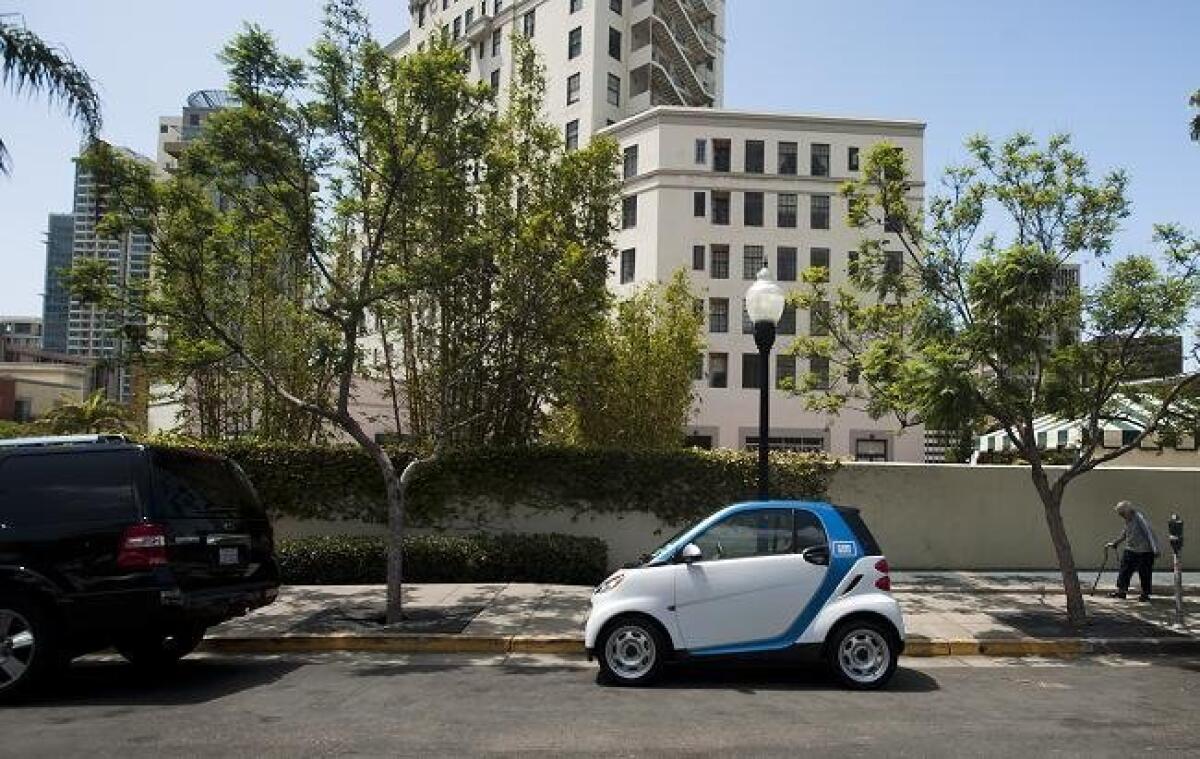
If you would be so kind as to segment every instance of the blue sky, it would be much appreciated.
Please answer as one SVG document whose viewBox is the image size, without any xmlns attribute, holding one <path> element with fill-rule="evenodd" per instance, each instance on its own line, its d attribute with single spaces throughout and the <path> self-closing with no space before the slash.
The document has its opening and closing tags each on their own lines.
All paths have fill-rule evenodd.
<svg viewBox="0 0 1200 759">
<path fill-rule="evenodd" d="M 1004 1 L 913 0 L 728 0 L 726 106 L 731 108 L 921 119 L 926 122 L 926 178 L 934 190 L 942 166 L 962 160 L 962 139 L 978 131 L 1001 137 L 1019 129 L 1040 135 L 1067 130 L 1098 171 L 1122 166 L 1130 173 L 1133 211 L 1118 239 L 1118 253 L 1148 251 L 1153 223 L 1174 220 L 1200 233 L 1200 146 L 1187 140 L 1188 94 L 1200 87 L 1200 3 L 1192 0 L 1008 0 Z M 158 115 L 176 114 L 189 91 L 222 85 L 223 74 L 214 53 L 249 19 L 275 31 L 286 50 L 301 52 L 318 32 L 321 2 L 317 0 L 0 0 L 0 12 L 21 12 L 31 30 L 64 47 L 99 81 L 108 139 L 153 156 Z M 40 314 L 44 267 L 43 235 L 47 212 L 69 210 L 77 133 L 59 112 L 0 91 L 0 131 L 13 155 L 13 175 L 0 180 L 0 313 Z M 378 36 L 389 40 L 407 26 L 407 0 L 365 0 Z"/>
</svg>

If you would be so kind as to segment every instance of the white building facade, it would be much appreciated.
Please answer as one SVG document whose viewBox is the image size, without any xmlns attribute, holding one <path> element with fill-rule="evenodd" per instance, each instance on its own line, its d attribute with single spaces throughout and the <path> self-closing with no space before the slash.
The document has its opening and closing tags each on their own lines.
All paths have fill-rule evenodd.
<svg viewBox="0 0 1200 759">
<path fill-rule="evenodd" d="M 599 133 L 617 140 L 622 151 L 625 188 L 610 284 L 616 294 L 627 294 L 646 283 L 667 281 L 679 269 L 688 271 L 695 291 L 703 296 L 707 344 L 695 378 L 698 401 L 687 435 L 693 445 L 741 448 L 758 444 L 757 352 L 744 307 L 744 295 L 759 268 L 766 265 L 785 290 L 797 289 L 803 269 L 818 265 L 828 270 L 830 294 L 848 279 L 847 265 L 862 236 L 845 224 L 846 204 L 837 192 L 841 182 L 858 176 L 859 160 L 873 144 L 886 140 L 903 148 L 913 174 L 914 203 L 921 203 L 924 125 L 920 122 L 723 111 L 725 2 L 713 0 L 411 0 L 411 30 L 387 47 L 395 56 L 426 48 L 434 34 L 453 39 L 470 59 L 473 76 L 496 87 L 502 101 L 511 78 L 510 34 L 529 35 L 547 72 L 545 119 L 560 127 L 569 148 Z M 823 369 L 820 361 L 783 353 L 794 336 L 811 334 L 810 315 L 789 310 L 781 324 L 769 371 L 771 389 L 770 443 L 774 448 L 825 452 L 843 459 L 925 461 L 925 433 L 849 410 L 834 416 L 807 411 L 802 398 L 778 386 L 781 379 Z"/>
</svg>

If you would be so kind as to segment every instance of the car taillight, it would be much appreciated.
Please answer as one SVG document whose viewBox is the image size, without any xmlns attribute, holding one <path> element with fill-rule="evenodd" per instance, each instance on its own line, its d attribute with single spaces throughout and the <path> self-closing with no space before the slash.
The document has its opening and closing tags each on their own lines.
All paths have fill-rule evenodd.
<svg viewBox="0 0 1200 759">
<path fill-rule="evenodd" d="M 144 523 L 131 526 L 123 534 L 116 561 L 118 567 L 124 569 L 146 569 L 167 564 L 166 535 L 164 528 L 155 524 Z"/>
<path fill-rule="evenodd" d="M 886 559 L 882 558 L 875 563 L 875 568 L 882 576 L 875 580 L 875 585 L 879 590 L 891 591 L 891 585 L 889 573 L 890 567 Z"/>
</svg>

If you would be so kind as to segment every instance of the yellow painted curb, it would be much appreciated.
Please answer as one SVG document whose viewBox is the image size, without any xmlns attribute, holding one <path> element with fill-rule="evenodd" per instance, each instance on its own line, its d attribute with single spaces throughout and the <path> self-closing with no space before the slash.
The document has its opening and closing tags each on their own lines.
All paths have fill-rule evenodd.
<svg viewBox="0 0 1200 759">
<path fill-rule="evenodd" d="M 987 640 L 979 642 L 979 654 L 986 656 L 1046 656 L 1051 657 L 1080 655 L 1085 652 L 1083 641 L 1076 639 L 1050 640 L 1028 639 L 1016 639 L 1014 640 Z"/>
<path fill-rule="evenodd" d="M 546 638 L 515 636 L 510 642 L 510 652 L 517 653 L 566 654 L 583 654 L 586 650 L 582 641 L 576 638 Z"/>
</svg>

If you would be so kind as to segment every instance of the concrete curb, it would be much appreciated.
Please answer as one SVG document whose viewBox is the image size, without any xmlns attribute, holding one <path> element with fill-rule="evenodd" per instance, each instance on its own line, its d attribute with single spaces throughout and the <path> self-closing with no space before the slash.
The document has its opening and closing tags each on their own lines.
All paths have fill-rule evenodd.
<svg viewBox="0 0 1200 759">
<path fill-rule="evenodd" d="M 263 637 L 215 637 L 204 640 L 200 650 L 216 653 L 259 654 L 347 652 L 491 654 L 584 654 L 584 646 L 578 637 L 534 636 L 469 636 L 449 634 L 408 634 L 368 636 L 343 634 L 327 635 L 294 635 Z M 937 639 L 909 638 L 904 656 L 919 658 L 947 656 L 1042 657 L 1071 657 L 1108 654 L 1143 655 L 1200 655 L 1200 637 L 1109 639 L 1083 638 L 1055 639 L 1020 638 L 979 640 L 975 639 Z"/>
<path fill-rule="evenodd" d="M 922 586 L 909 583 L 901 584 L 893 583 L 892 592 L 896 594 L 920 594 L 924 595 L 943 594 L 987 595 L 1065 595 L 1061 585 L 1047 584 L 1045 586 L 1025 585 L 1010 587 L 991 585 L 969 587 L 942 585 L 932 585 Z M 1153 586 L 1154 597 L 1162 601 L 1174 601 L 1174 588 L 1165 586 Z M 1200 597 L 1200 586 L 1185 586 L 1182 593 L 1185 598 Z M 1114 588 L 1101 586 L 1096 593 L 1096 597 L 1105 596 Z M 1084 598 L 1092 598 L 1090 582 L 1084 585 Z M 1137 589 L 1136 582 L 1134 587 L 1130 592 L 1130 597 L 1136 597 Z"/>
</svg>

